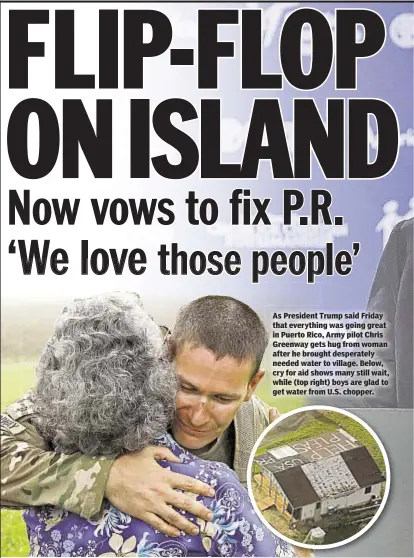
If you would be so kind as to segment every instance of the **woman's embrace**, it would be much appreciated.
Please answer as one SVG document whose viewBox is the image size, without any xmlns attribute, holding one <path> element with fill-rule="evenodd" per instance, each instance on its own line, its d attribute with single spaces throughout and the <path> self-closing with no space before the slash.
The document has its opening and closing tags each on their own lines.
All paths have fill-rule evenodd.
<svg viewBox="0 0 414 558">
<path fill-rule="evenodd" d="M 210 521 L 206 522 L 187 515 L 199 529 L 199 534 L 169 538 L 140 520 L 133 518 L 106 502 L 101 516 L 92 522 L 70 512 L 48 506 L 27 509 L 24 514 L 31 545 L 31 554 L 35 556 L 233 556 L 295 556 L 293 548 L 272 535 L 256 517 L 247 493 L 232 470 L 223 463 L 199 459 L 178 445 L 168 432 L 174 413 L 178 382 L 173 366 L 164 353 L 163 339 L 159 328 L 144 310 L 137 295 L 114 293 L 75 301 L 64 310 L 56 325 L 54 334 L 46 344 L 38 365 L 34 402 L 37 412 L 36 425 L 55 451 L 68 454 L 79 451 L 96 457 L 96 469 L 77 476 L 70 498 L 77 499 L 80 492 L 100 469 L 100 456 L 128 454 L 151 444 L 168 447 L 178 459 L 176 463 L 161 461 L 162 466 L 203 481 L 213 487 L 212 496 L 200 499 L 211 512 Z"/>
</svg>

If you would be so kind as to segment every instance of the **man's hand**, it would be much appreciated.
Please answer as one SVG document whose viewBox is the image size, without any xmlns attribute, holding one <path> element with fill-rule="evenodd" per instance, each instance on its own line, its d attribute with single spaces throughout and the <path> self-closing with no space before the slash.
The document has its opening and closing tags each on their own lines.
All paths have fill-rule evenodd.
<svg viewBox="0 0 414 558">
<path fill-rule="evenodd" d="M 200 481 L 188 476 L 173 472 L 160 466 L 155 460 L 159 459 L 180 463 L 179 459 L 167 448 L 150 446 L 139 452 L 133 452 L 117 458 L 111 468 L 105 490 L 105 496 L 115 507 L 128 514 L 144 521 L 161 532 L 169 536 L 179 536 L 180 531 L 195 535 L 200 531 L 195 524 L 186 519 L 172 507 L 185 510 L 206 521 L 211 521 L 213 517 L 212 513 L 201 503 L 196 501 L 191 496 L 177 491 L 178 489 L 195 494 L 213 497 L 215 492 L 212 487 Z"/>
<path fill-rule="evenodd" d="M 274 421 L 279 417 L 281 416 L 279 412 L 276 408 L 271 408 L 269 411 L 269 421 L 270 425 Z"/>
</svg>

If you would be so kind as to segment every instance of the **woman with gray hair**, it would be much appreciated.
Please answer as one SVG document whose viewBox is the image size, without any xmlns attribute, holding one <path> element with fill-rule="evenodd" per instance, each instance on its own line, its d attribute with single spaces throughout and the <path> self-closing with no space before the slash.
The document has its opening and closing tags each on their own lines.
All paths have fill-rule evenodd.
<svg viewBox="0 0 414 558">
<path fill-rule="evenodd" d="M 55 450 L 64 453 L 82 452 L 91 455 L 116 455 L 140 449 L 151 443 L 168 447 L 181 462 L 167 464 L 174 471 L 198 478 L 215 488 L 215 496 L 202 498 L 203 504 L 212 511 L 213 519 L 207 523 L 188 515 L 188 519 L 199 525 L 199 535 L 168 538 L 140 520 L 131 517 L 105 502 L 102 514 L 96 521 L 89 521 L 73 513 L 45 506 L 26 510 L 24 514 L 33 556 L 292 556 L 296 555 L 291 547 L 268 532 L 255 515 L 247 493 L 238 480 L 236 474 L 224 464 L 201 460 L 180 447 L 167 432 L 175 410 L 175 400 L 178 384 L 172 365 L 164 355 L 162 335 L 158 327 L 144 310 L 137 295 L 113 293 L 75 301 L 65 309 L 56 324 L 55 333 L 48 342 L 39 360 L 34 400 L 37 412 L 36 425 Z M 80 474 L 72 496 L 78 497 L 92 472 L 85 472 L 84 478 Z M 99 457 L 95 466 L 99 468 Z"/>
</svg>

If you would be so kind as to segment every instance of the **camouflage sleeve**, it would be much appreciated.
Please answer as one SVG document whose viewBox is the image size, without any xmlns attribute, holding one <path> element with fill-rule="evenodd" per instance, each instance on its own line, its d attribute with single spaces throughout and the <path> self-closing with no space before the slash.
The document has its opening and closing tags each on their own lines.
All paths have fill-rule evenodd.
<svg viewBox="0 0 414 558">
<path fill-rule="evenodd" d="M 104 457 L 92 457 L 77 453 L 66 455 L 53 452 L 31 422 L 34 415 L 30 395 L 9 406 L 1 416 L 1 506 L 15 508 L 37 505 L 54 505 L 76 513 L 89 519 L 93 519 L 100 514 L 107 480 L 114 459 Z"/>
</svg>

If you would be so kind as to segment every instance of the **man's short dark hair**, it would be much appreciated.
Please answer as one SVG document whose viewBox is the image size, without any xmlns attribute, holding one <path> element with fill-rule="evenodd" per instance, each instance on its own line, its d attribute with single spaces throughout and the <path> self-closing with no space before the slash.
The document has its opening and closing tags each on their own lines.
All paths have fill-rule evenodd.
<svg viewBox="0 0 414 558">
<path fill-rule="evenodd" d="M 240 362 L 252 359 L 255 363 L 252 377 L 258 372 L 268 341 L 268 336 L 265 326 L 255 311 L 244 303 L 231 297 L 210 295 L 194 300 L 180 309 L 173 332 L 172 339 L 173 356 L 177 356 L 186 343 L 194 348 L 203 347 L 211 351 L 218 360 L 226 356 L 230 356 Z"/>
</svg>

